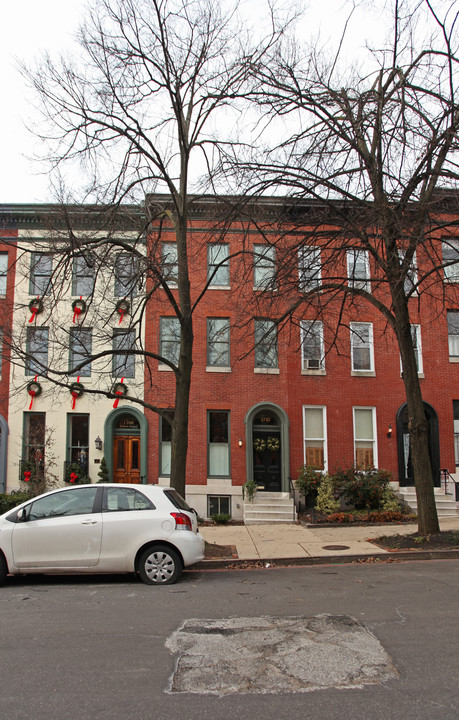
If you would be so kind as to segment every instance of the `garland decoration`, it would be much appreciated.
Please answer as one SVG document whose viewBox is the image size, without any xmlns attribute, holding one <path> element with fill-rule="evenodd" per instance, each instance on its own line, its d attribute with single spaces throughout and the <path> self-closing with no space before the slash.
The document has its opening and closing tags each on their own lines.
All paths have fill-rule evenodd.
<svg viewBox="0 0 459 720">
<path fill-rule="evenodd" d="M 77 382 L 71 384 L 69 389 L 72 399 L 72 410 L 75 410 L 76 399 L 80 398 L 84 391 L 84 385 L 78 381 L 80 381 L 80 377 L 78 375 Z"/>
<path fill-rule="evenodd" d="M 86 313 L 87 306 L 85 301 L 82 299 L 82 295 L 78 300 L 73 301 L 72 306 L 72 310 L 74 311 L 73 318 L 73 324 L 78 320 L 80 315 Z"/>
<path fill-rule="evenodd" d="M 264 439 L 262 438 L 258 438 L 254 441 L 253 446 L 256 452 L 263 452 L 266 448 L 266 443 Z"/>
<path fill-rule="evenodd" d="M 34 398 L 39 396 L 42 392 L 42 388 L 40 384 L 37 380 L 37 376 L 35 376 L 34 380 L 29 382 L 27 385 L 27 393 L 31 396 L 31 400 L 29 408 L 29 412 L 32 408 Z"/>
<path fill-rule="evenodd" d="M 31 300 L 28 306 L 31 313 L 31 316 L 28 323 L 32 323 L 35 320 L 37 315 L 43 311 L 43 301 L 38 297 Z"/>
<path fill-rule="evenodd" d="M 130 310 L 130 305 L 129 301 L 124 298 L 124 299 L 118 301 L 116 305 L 116 310 L 120 315 L 119 325 L 122 321 L 124 317 L 124 315 L 129 314 Z"/>
<path fill-rule="evenodd" d="M 124 376 L 119 383 L 115 383 L 112 388 L 111 392 L 117 396 L 119 396 L 115 400 L 113 406 L 114 410 L 118 407 L 119 399 L 126 396 L 128 391 L 128 387 L 124 383 Z"/>
<path fill-rule="evenodd" d="M 267 440 L 267 446 L 268 450 L 272 452 L 276 452 L 279 450 L 280 446 L 280 442 L 278 438 L 272 437 L 268 437 Z"/>
</svg>

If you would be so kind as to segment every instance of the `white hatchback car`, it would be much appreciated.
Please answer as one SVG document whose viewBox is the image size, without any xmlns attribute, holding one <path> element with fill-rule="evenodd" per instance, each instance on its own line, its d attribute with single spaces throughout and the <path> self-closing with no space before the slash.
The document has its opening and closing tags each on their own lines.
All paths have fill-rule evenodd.
<svg viewBox="0 0 459 720">
<path fill-rule="evenodd" d="M 137 572 L 146 584 L 172 584 L 179 578 L 184 567 L 194 564 L 204 558 L 204 540 L 198 531 L 196 514 L 173 488 L 154 485 L 113 484 L 107 483 L 66 487 L 37 496 L 0 516 L 0 584 L 4 584 L 7 574 L 52 573 L 100 573 Z"/>
</svg>

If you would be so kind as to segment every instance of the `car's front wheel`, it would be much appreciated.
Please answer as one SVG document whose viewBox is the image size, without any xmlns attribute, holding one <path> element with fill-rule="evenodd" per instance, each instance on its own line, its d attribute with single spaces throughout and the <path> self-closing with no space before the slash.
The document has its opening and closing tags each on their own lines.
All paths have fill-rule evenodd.
<svg viewBox="0 0 459 720">
<path fill-rule="evenodd" d="M 2 553 L 0 551 L 0 586 L 4 585 L 6 581 L 7 573 L 8 571 L 6 561 Z"/>
<path fill-rule="evenodd" d="M 147 549 L 142 553 L 139 559 L 138 570 L 141 580 L 147 584 L 157 584 L 162 585 L 176 583 L 182 572 L 182 562 L 178 552 L 167 546 L 156 546 Z"/>
</svg>

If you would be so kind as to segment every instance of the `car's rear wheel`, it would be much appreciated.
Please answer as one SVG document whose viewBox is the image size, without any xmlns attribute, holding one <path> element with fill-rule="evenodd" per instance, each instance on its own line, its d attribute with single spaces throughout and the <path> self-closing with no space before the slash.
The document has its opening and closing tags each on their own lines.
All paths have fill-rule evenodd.
<svg viewBox="0 0 459 720">
<path fill-rule="evenodd" d="M 163 585 L 175 583 L 182 573 L 182 562 L 178 552 L 167 546 L 155 546 L 145 550 L 141 555 L 139 559 L 138 570 L 141 580 L 146 584 L 159 585 Z"/>
<path fill-rule="evenodd" d="M 0 552 L 0 586 L 4 585 L 6 581 L 7 573 L 7 566 L 6 561 L 3 555 Z"/>
</svg>

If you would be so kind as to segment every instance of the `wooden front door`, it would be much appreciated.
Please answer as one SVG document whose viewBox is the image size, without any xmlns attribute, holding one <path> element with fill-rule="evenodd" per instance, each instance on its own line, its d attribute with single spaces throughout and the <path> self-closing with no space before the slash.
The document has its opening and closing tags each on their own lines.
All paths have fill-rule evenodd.
<svg viewBox="0 0 459 720">
<path fill-rule="evenodd" d="M 140 483 L 140 436 L 119 435 L 114 437 L 114 482 L 123 483 Z"/>
<path fill-rule="evenodd" d="M 281 461 L 280 432 L 273 429 L 266 431 L 253 430 L 253 465 L 254 479 L 259 489 L 264 491 L 277 492 L 281 491 Z"/>
</svg>

